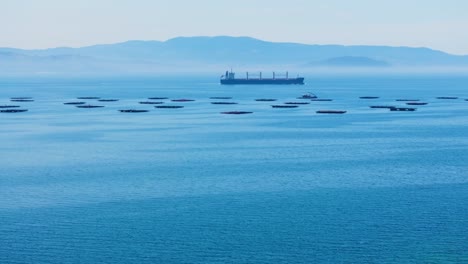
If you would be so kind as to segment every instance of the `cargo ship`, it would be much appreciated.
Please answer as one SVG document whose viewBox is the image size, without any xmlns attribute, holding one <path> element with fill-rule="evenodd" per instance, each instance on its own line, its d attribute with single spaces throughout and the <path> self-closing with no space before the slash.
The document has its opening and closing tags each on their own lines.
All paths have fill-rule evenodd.
<svg viewBox="0 0 468 264">
<path fill-rule="evenodd" d="M 258 74 L 252 74 L 247 71 L 245 78 L 235 78 L 235 73 L 231 71 L 226 71 L 225 75 L 221 75 L 220 82 L 222 85 L 234 85 L 238 84 L 245 85 L 265 85 L 269 84 L 276 85 L 290 85 L 294 84 L 299 85 L 304 85 L 304 77 L 289 78 L 288 71 L 285 75 L 277 77 L 275 72 L 273 72 L 273 76 L 270 78 L 262 78 L 262 71 Z"/>
</svg>

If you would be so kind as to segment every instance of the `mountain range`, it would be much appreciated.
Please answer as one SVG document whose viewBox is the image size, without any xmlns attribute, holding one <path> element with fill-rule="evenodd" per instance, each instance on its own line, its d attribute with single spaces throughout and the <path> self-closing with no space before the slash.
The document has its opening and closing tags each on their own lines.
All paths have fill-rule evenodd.
<svg viewBox="0 0 468 264">
<path fill-rule="evenodd" d="M 118 73 L 122 72 L 133 73 L 149 73 L 161 71 L 223 71 L 229 67 L 233 67 L 240 70 L 265 69 L 303 69 L 320 67 L 331 68 L 360 68 L 429 67 L 468 67 L 468 56 L 454 55 L 427 48 L 376 46 L 312 45 L 295 43 L 281 43 L 264 41 L 248 37 L 237 37 L 220 36 L 216 37 L 179 37 L 164 41 L 130 41 L 114 44 L 97 45 L 79 48 L 68 48 L 64 47 L 36 50 L 29 50 L 10 48 L 0 48 L 0 73 Z"/>
</svg>

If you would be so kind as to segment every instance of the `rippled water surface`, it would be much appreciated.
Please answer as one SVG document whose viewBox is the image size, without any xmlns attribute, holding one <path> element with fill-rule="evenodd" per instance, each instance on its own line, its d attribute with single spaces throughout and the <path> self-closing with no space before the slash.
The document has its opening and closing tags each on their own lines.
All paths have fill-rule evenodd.
<svg viewBox="0 0 468 264">
<path fill-rule="evenodd" d="M 17 104 L 30 111 L 23 113 L 0 113 L 0 263 L 468 263 L 468 100 L 468 76 L 402 76 L 306 77 L 306 86 L 220 86 L 214 77 L 192 77 L 92 78 L 5 78 L 0 80 L 0 105 Z M 370 105 L 406 105 L 394 99 L 419 99 L 429 105 L 419 106 L 416 112 L 391 112 L 386 109 L 370 109 Z M 312 102 L 294 109 L 273 109 L 271 105 L 305 100 L 295 98 L 307 92 L 335 100 L 328 102 Z M 167 105 L 184 105 L 183 109 L 157 109 L 152 105 L 140 105 L 149 97 L 190 98 L 193 102 L 173 102 L 162 100 Z M 63 103 L 77 100 L 81 95 L 121 99 L 117 102 L 85 101 L 105 108 L 81 109 Z M 347 110 L 344 115 L 320 115 L 315 112 L 324 109 Z M 119 108 L 151 110 L 146 113 L 119 113 Z M 10 97 L 34 97 L 34 102 L 10 102 Z M 222 115 L 223 111 L 253 111 L 247 115 Z M 233 101 L 237 105 L 212 105 L 211 101 Z M 257 98 L 276 98 L 278 102 L 256 102 Z M 440 96 L 457 96 L 455 100 L 435 99 Z M 209 99 L 214 96 L 229 96 L 233 99 Z M 378 96 L 378 99 L 359 99 L 360 96 Z"/>
</svg>

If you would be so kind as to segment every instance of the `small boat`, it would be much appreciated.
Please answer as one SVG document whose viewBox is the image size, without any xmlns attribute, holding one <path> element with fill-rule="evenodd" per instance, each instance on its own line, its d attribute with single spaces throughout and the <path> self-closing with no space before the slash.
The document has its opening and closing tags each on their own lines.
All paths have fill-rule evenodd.
<svg viewBox="0 0 468 264">
<path fill-rule="evenodd" d="M 311 101 L 333 101 L 333 99 L 326 99 L 314 98 L 316 99 L 311 99 Z"/>
<path fill-rule="evenodd" d="M 255 101 L 264 102 L 268 102 L 277 101 L 277 99 L 255 99 Z"/>
<path fill-rule="evenodd" d="M 12 99 L 9 101 L 14 102 L 34 102 L 34 100 L 32 99 Z"/>
<path fill-rule="evenodd" d="M 230 105 L 239 104 L 236 102 L 211 102 L 211 104 L 220 105 Z"/>
<path fill-rule="evenodd" d="M 185 106 L 171 105 L 159 105 L 155 106 L 155 108 L 159 108 L 170 109 L 182 108 Z"/>
<path fill-rule="evenodd" d="M 221 114 L 229 114 L 234 115 L 247 114 L 251 114 L 254 112 L 246 111 L 228 111 L 226 112 L 221 112 Z"/>
<path fill-rule="evenodd" d="M 150 97 L 147 99 L 152 100 L 165 100 L 169 98 L 167 97 Z"/>
<path fill-rule="evenodd" d="M 311 103 L 308 102 L 286 102 L 283 104 L 290 105 L 306 105 Z"/>
<path fill-rule="evenodd" d="M 298 99 L 314 99 L 318 98 L 315 94 L 311 93 L 306 93 L 308 94 L 305 94 L 297 98 Z"/>
<path fill-rule="evenodd" d="M 390 111 L 416 111 L 416 108 L 412 108 L 400 107 L 393 107 L 395 108 L 390 108 Z"/>
<path fill-rule="evenodd" d="M 138 113 L 149 112 L 149 110 L 145 110 L 129 109 L 123 109 L 118 111 L 121 111 L 119 112 L 126 113 Z"/>
<path fill-rule="evenodd" d="M 272 105 L 272 108 L 296 108 L 299 106 L 297 105 Z"/>
<path fill-rule="evenodd" d="M 423 102 L 408 102 L 405 104 L 410 105 L 426 105 L 429 103 Z"/>
<path fill-rule="evenodd" d="M 450 99 L 455 100 L 453 99 L 458 99 L 458 97 L 447 96 L 443 96 L 441 97 L 435 97 L 438 99 Z"/>
<path fill-rule="evenodd" d="M 196 100 L 190 99 L 174 99 L 170 101 L 177 102 L 191 102 Z"/>
<path fill-rule="evenodd" d="M 18 108 L 21 106 L 17 105 L 0 105 L 0 109 L 11 108 Z"/>
<path fill-rule="evenodd" d="M 87 104 L 85 102 L 65 102 L 64 105 L 80 105 Z"/>
<path fill-rule="evenodd" d="M 87 96 L 83 97 L 77 97 L 77 99 L 84 100 L 96 100 L 101 98 L 99 97 L 94 97 Z"/>
<path fill-rule="evenodd" d="M 102 108 L 105 106 L 95 105 L 76 105 L 77 108 Z"/>
<path fill-rule="evenodd" d="M 5 110 L 0 110 L 1 113 L 15 113 L 26 112 L 29 110 L 25 109 L 3 109 Z"/>
<path fill-rule="evenodd" d="M 221 100 L 226 99 L 224 100 L 232 99 L 232 97 L 210 97 L 210 99 L 219 99 Z"/>
<path fill-rule="evenodd" d="M 143 102 L 139 102 L 139 104 L 162 104 L 165 102 L 153 101 L 141 101 Z"/>
<path fill-rule="evenodd" d="M 418 99 L 396 99 L 396 101 L 400 101 L 407 102 L 405 101 L 412 102 L 421 101 Z"/>
<path fill-rule="evenodd" d="M 102 102 L 116 102 L 120 100 L 118 99 L 100 99 L 97 101 Z"/>
<path fill-rule="evenodd" d="M 340 110 L 320 110 L 316 111 L 316 113 L 321 114 L 343 114 L 347 112 L 348 111 Z"/>
<path fill-rule="evenodd" d="M 372 105 L 374 106 L 370 106 L 370 108 L 385 109 L 395 108 L 395 106 L 379 105 Z"/>
<path fill-rule="evenodd" d="M 358 98 L 362 99 L 377 99 L 380 97 L 376 96 L 362 96 Z"/>
</svg>

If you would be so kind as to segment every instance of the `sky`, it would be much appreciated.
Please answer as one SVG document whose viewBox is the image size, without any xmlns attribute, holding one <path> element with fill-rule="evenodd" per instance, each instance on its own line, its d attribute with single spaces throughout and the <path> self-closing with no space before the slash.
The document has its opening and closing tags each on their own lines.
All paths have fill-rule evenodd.
<svg viewBox="0 0 468 264">
<path fill-rule="evenodd" d="M 0 47 L 11 47 L 29 49 L 37 49 L 59 47 L 76 47 L 121 42 L 132 40 L 165 40 L 180 36 L 248 36 L 268 41 L 313 44 L 374 45 L 427 47 L 455 54 L 468 54 L 468 1 L 464 0 L 284 0 L 231 0 L 87 0 L 0 0 Z"/>
</svg>

